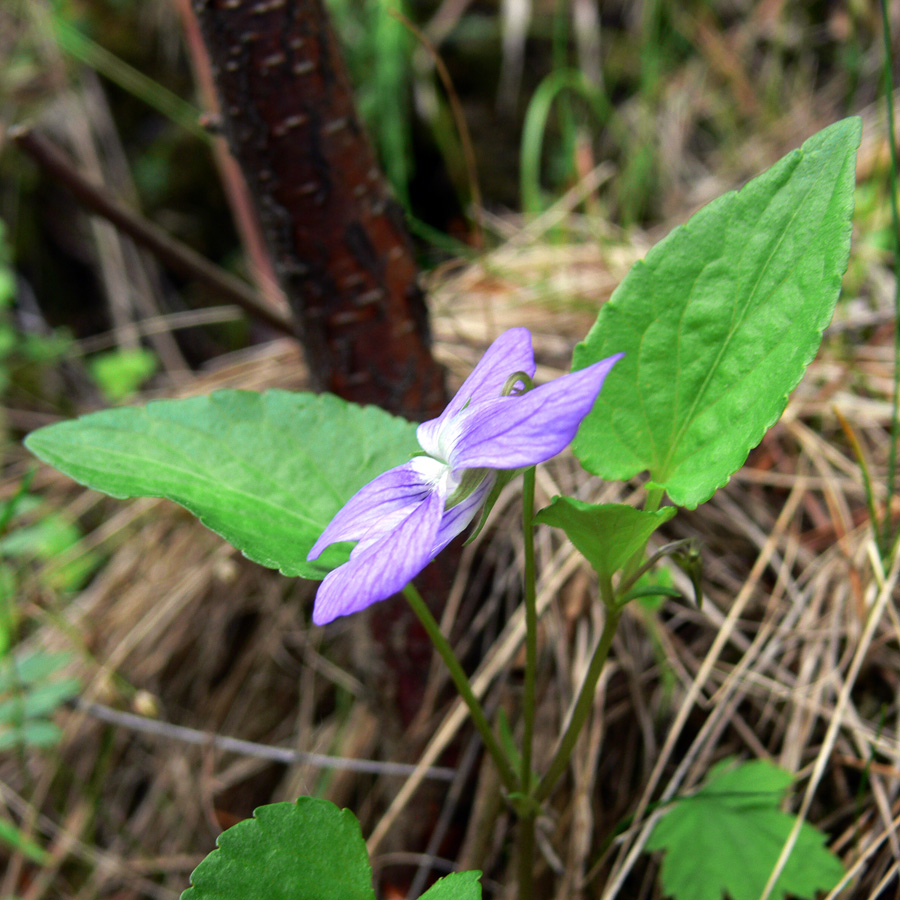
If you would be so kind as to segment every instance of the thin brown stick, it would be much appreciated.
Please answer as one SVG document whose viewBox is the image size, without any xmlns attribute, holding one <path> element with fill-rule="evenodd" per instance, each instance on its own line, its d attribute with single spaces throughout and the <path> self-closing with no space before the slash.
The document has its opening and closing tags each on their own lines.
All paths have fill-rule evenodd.
<svg viewBox="0 0 900 900">
<path fill-rule="evenodd" d="M 92 212 L 105 218 L 140 245 L 151 251 L 166 265 L 175 271 L 203 282 L 248 313 L 284 333 L 295 336 L 293 325 L 287 317 L 263 305 L 254 290 L 242 281 L 222 270 L 153 224 L 111 199 L 103 189 L 84 178 L 62 152 L 43 136 L 24 126 L 17 126 L 9 130 L 9 136 L 20 149 L 26 153 L 48 174 L 68 189 L 77 200 Z"/>
<path fill-rule="evenodd" d="M 74 701 L 76 708 L 94 718 L 122 727 L 193 745 L 210 746 L 220 750 L 264 759 L 287 764 L 303 764 L 324 768 L 331 768 L 387 776 L 408 776 L 419 770 L 416 765 L 393 762 L 344 758 L 274 746 L 231 737 L 213 734 L 115 709 L 79 698 Z M 456 770 L 444 767 L 428 767 L 423 774 L 424 778 L 452 782 L 456 777 Z"/>
</svg>

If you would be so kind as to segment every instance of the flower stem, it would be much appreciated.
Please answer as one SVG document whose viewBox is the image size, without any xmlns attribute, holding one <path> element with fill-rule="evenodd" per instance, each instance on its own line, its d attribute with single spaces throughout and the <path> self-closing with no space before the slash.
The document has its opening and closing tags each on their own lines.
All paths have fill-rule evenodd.
<svg viewBox="0 0 900 900">
<path fill-rule="evenodd" d="M 644 509 L 646 511 L 654 512 L 658 510 L 665 494 L 664 488 L 657 487 L 647 488 L 647 495 L 645 500 Z"/>
<path fill-rule="evenodd" d="M 524 797 L 530 798 L 532 790 L 532 761 L 536 695 L 537 645 L 537 618 L 534 526 L 535 467 L 525 470 L 523 482 L 523 502 L 524 571 L 523 576 L 526 633 L 525 640 L 525 666 L 523 696 L 523 740 L 521 757 L 520 790 Z M 519 900 L 533 900 L 533 873 L 536 815 L 535 809 L 523 808 L 519 815 L 517 839 L 518 849 L 518 872 Z"/>
<path fill-rule="evenodd" d="M 435 648 L 441 657 L 447 668 L 458 692 L 468 708 L 474 725 L 480 733 L 486 749 L 494 761 L 505 788 L 511 792 L 517 790 L 518 784 L 516 774 L 510 762 L 495 736 L 482 707 L 472 688 L 470 681 L 450 645 L 417 589 L 411 582 L 403 590 L 404 595 L 425 629 Z"/>
<path fill-rule="evenodd" d="M 534 800 L 539 803 L 547 799 L 559 778 L 565 771 L 578 738 L 588 718 L 593 703 L 597 682 L 606 662 L 619 619 L 623 609 L 611 603 L 607 608 L 603 630 L 591 660 L 588 671 L 577 698 L 572 715 L 548 769 L 533 793 Z"/>
<path fill-rule="evenodd" d="M 535 848 L 536 813 L 534 809 L 520 814 L 518 822 L 517 838 L 518 893 L 517 900 L 533 900 L 534 892 L 534 870 Z"/>
<path fill-rule="evenodd" d="M 536 696 L 537 642 L 537 619 L 534 524 L 535 467 L 525 470 L 523 482 L 524 585 L 525 623 L 526 627 L 525 646 L 525 666 L 523 696 L 523 741 L 521 757 L 520 791 L 527 796 L 531 791 L 533 742 Z"/>
</svg>

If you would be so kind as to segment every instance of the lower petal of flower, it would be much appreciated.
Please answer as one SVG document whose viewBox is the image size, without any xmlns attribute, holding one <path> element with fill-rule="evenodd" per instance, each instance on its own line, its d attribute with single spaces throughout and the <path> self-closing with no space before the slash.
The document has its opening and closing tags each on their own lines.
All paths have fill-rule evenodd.
<svg viewBox="0 0 900 900">
<path fill-rule="evenodd" d="M 317 559 L 327 547 L 337 542 L 376 537 L 391 530 L 417 508 L 434 489 L 434 481 L 429 472 L 424 472 L 415 459 L 385 472 L 359 490 L 335 516 L 320 536 L 306 557 L 310 560 Z"/>
<path fill-rule="evenodd" d="M 363 549 L 357 548 L 349 561 L 327 575 L 318 589 L 313 612 L 313 623 L 323 626 L 338 617 L 359 611 L 400 591 L 433 557 L 435 540 L 440 527 L 445 497 L 440 490 L 432 490 L 410 513 L 407 517 L 378 539 L 367 539 Z"/>
</svg>

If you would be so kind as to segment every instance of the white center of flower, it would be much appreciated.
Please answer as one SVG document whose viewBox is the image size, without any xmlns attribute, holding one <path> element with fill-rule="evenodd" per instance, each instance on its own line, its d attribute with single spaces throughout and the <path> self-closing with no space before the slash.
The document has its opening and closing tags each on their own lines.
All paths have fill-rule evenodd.
<svg viewBox="0 0 900 900">
<path fill-rule="evenodd" d="M 452 469 L 445 462 L 430 456 L 425 455 L 413 457 L 411 461 L 412 468 L 446 498 L 458 488 L 460 481 L 460 477 L 454 477 Z"/>
<path fill-rule="evenodd" d="M 450 463 L 454 451 L 461 435 L 464 418 L 458 413 L 449 418 L 444 422 L 437 435 L 437 449 L 439 458 Z"/>
</svg>

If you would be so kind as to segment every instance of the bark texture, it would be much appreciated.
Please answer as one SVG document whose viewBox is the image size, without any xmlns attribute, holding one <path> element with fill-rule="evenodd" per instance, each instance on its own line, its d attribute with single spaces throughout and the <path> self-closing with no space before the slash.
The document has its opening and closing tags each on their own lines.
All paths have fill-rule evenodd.
<svg viewBox="0 0 900 900">
<path fill-rule="evenodd" d="M 194 0 L 194 6 L 210 57 L 221 102 L 224 131 L 254 195 L 275 268 L 294 315 L 316 387 L 360 403 L 371 403 L 416 420 L 438 415 L 446 402 L 443 372 L 431 355 L 427 313 L 417 281 L 417 269 L 402 219 L 357 118 L 345 69 L 321 0 Z"/>
</svg>

